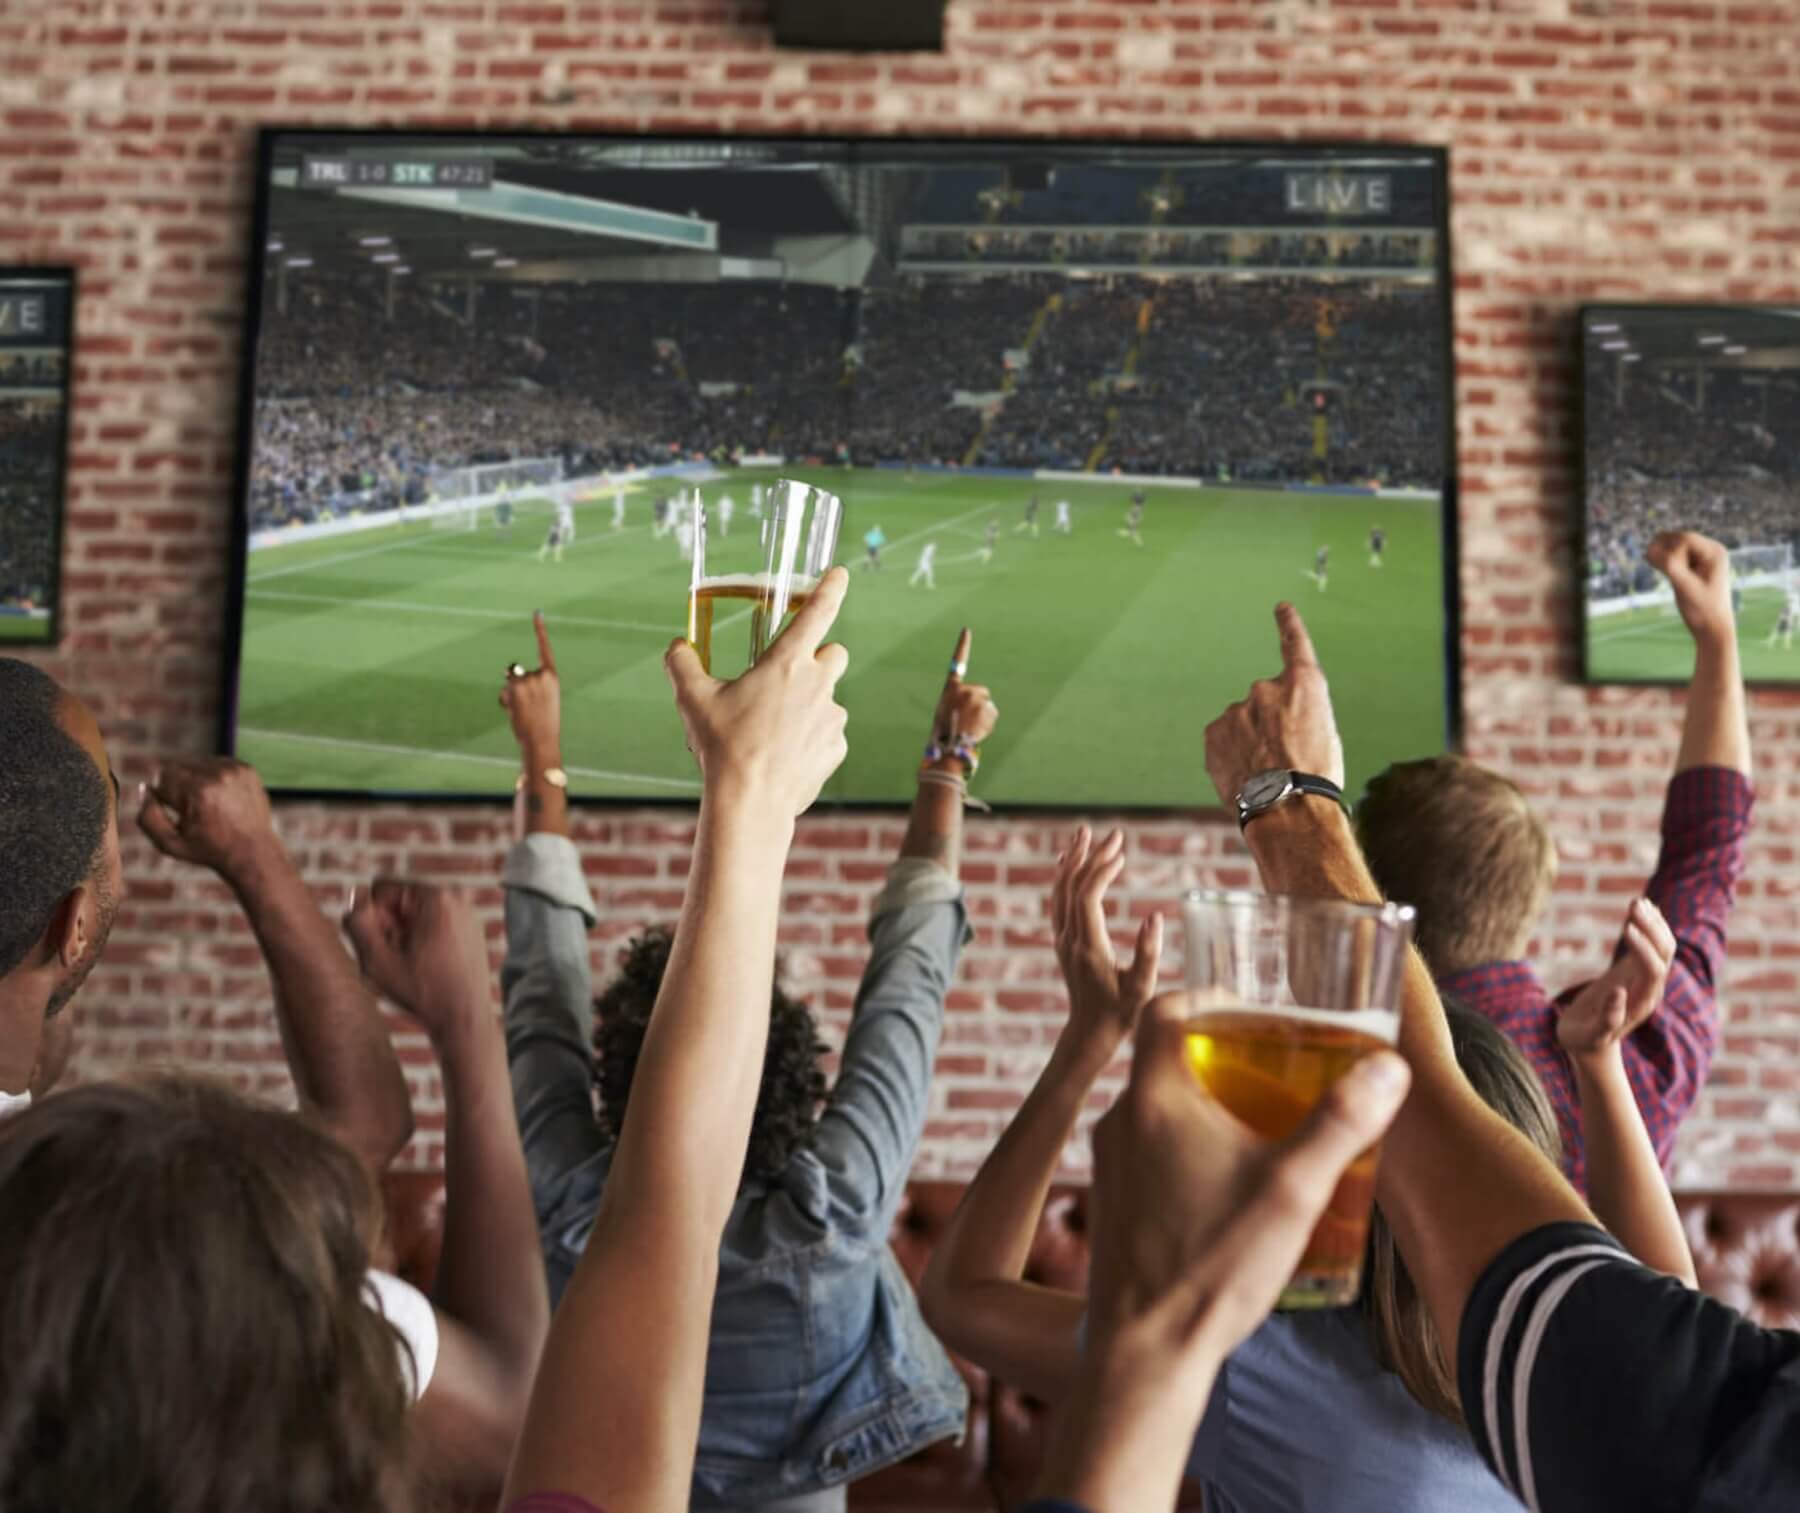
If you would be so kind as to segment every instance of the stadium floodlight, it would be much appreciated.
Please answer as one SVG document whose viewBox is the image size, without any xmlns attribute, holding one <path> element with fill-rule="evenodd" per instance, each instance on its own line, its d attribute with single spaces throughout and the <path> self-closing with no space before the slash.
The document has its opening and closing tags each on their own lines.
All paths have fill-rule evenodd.
<svg viewBox="0 0 1800 1513">
<path fill-rule="evenodd" d="M 373 254 L 371 261 L 377 264 L 391 264 L 399 262 L 400 256 L 397 252 L 385 252 Z"/>
<path fill-rule="evenodd" d="M 267 245 L 268 252 L 278 254 L 284 250 L 284 243 L 278 238 L 271 238 Z"/>
<path fill-rule="evenodd" d="M 473 259 L 488 259 L 495 258 L 498 254 L 498 249 L 490 246 L 471 246 L 468 250 L 468 256 Z"/>
<path fill-rule="evenodd" d="M 1722 335 L 1714 334 L 1700 334 L 1697 339 L 1699 346 L 1724 346 L 1729 339 Z"/>
<path fill-rule="evenodd" d="M 398 265 L 389 268 L 390 274 L 401 275 L 410 274 L 412 270 L 410 266 L 406 265 Z"/>
<path fill-rule="evenodd" d="M 358 239 L 358 245 L 365 247 L 386 247 L 391 245 L 393 240 L 390 236 L 382 235 L 375 236 L 363 236 Z"/>
<path fill-rule="evenodd" d="M 306 256 L 292 256 L 285 259 L 285 266 L 289 268 L 309 268 L 313 266 L 313 258 Z"/>
<path fill-rule="evenodd" d="M 1737 356 L 1742 356 L 1747 354 L 1748 350 L 1747 346 L 1743 345 L 1727 345 L 1722 350 L 1724 355 Z"/>
<path fill-rule="evenodd" d="M 1634 352 L 1625 352 L 1621 360 L 1625 362 L 1638 362 L 1642 360 L 1642 354 Z"/>
<path fill-rule="evenodd" d="M 495 259 L 492 265 L 495 269 L 510 268 L 518 267 L 518 260 L 513 258 L 505 257 Z"/>
<path fill-rule="evenodd" d="M 1602 342 L 1602 349 L 1608 351 L 1628 351 L 1630 347 L 1629 341 L 1624 340 Z"/>
<path fill-rule="evenodd" d="M 1621 332 L 1622 328 L 1619 323 L 1595 323 L 1588 328 L 1592 334 L 1609 334 Z"/>
</svg>

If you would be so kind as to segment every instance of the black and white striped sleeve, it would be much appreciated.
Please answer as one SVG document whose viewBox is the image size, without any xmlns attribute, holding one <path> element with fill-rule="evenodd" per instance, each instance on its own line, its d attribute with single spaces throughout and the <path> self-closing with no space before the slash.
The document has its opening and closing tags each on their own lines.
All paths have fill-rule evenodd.
<svg viewBox="0 0 1800 1513">
<path fill-rule="evenodd" d="M 1615 1508 L 1647 1513 L 1730 1508 L 1736 1513 L 1800 1507 L 1800 1334 L 1762 1329 L 1721 1304 L 1635 1262 L 1609 1235 L 1591 1226 L 1558 1223 L 1523 1236 L 1490 1265 L 1469 1299 L 1459 1336 L 1459 1382 L 1464 1413 L 1477 1447 L 1493 1470 L 1533 1513 L 1580 1513 Z"/>
</svg>

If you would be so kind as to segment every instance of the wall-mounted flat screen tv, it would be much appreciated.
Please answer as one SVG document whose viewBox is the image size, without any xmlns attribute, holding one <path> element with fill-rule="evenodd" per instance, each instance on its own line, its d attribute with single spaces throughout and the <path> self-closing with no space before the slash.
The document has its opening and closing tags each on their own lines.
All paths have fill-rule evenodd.
<svg viewBox="0 0 1800 1513">
<path fill-rule="evenodd" d="M 1800 684 L 1800 401 L 1800 307 L 1594 306 L 1582 311 L 1580 332 L 1584 378 L 1585 528 L 1585 671 L 1590 682 L 1685 682 L 1693 671 L 1694 649 L 1667 586 L 1645 561 L 1645 551 L 1659 531 L 1697 530 L 1721 540 L 1731 551 L 1740 656 L 1748 681 Z"/>
<path fill-rule="evenodd" d="M 1445 157 L 1432 149 L 365 133 L 274 131 L 261 140 L 225 743 L 285 792 L 495 796 L 511 792 L 516 758 L 496 692 L 504 668 L 532 652 L 531 611 L 543 608 L 559 652 L 571 787 L 580 798 L 690 800 L 698 789 L 660 664 L 667 641 L 685 629 L 690 570 L 669 507 L 698 489 L 712 518 L 748 531 L 776 479 L 820 485 L 845 501 L 839 558 L 858 565 L 837 634 L 848 646 L 851 755 L 826 797 L 878 805 L 906 799 L 957 628 L 974 627 L 973 676 L 993 687 L 1002 715 L 975 790 L 1002 807 L 1202 808 L 1216 802 L 1202 763 L 1204 724 L 1277 660 L 1272 605 L 1300 602 L 1331 672 L 1355 785 L 1389 760 L 1444 750 L 1456 702 Z"/>
<path fill-rule="evenodd" d="M 0 646 L 51 642 L 57 637 L 71 339 L 75 272 L 68 267 L 0 267 Z"/>
</svg>

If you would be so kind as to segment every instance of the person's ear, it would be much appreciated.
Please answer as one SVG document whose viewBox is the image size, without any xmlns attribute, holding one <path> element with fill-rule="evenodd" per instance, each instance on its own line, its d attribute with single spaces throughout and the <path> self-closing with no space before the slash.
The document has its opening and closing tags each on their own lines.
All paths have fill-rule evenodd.
<svg viewBox="0 0 1800 1513">
<path fill-rule="evenodd" d="M 65 972 L 73 970 L 82 960 L 96 927 L 95 902 L 92 889 L 83 881 L 61 899 L 52 915 L 45 937 L 46 956 L 53 956 Z"/>
</svg>

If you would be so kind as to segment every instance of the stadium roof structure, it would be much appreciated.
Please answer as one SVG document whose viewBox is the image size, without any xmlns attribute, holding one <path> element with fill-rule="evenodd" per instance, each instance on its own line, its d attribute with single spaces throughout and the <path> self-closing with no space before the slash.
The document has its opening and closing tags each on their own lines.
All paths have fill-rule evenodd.
<svg viewBox="0 0 1800 1513">
<path fill-rule="evenodd" d="M 653 258 L 712 258 L 767 259 L 778 239 L 852 237 L 857 227 L 822 178 L 819 163 L 727 143 L 620 143 L 469 137 L 455 142 L 362 136 L 334 140 L 298 136 L 272 154 L 269 251 L 290 265 L 342 271 L 404 270 L 419 278 L 454 276 L 515 281 L 576 275 L 582 267 Z M 327 156 L 368 163 L 397 161 L 485 166 L 486 182 L 459 187 L 353 184 L 316 189 L 303 179 L 303 159 Z"/>
<path fill-rule="evenodd" d="M 1800 370 L 1800 307 L 1670 306 L 1589 306 L 1583 313 L 1583 340 L 1589 357 L 1662 368 L 1704 368 L 1758 370 Z"/>
</svg>

